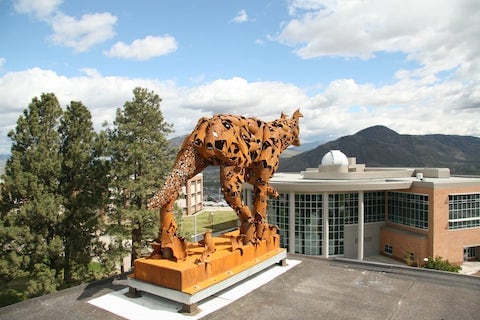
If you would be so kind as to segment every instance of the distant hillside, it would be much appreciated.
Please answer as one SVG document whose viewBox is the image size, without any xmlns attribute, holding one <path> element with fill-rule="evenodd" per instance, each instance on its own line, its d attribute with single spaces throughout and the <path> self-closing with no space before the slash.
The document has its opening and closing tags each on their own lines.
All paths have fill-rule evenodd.
<svg viewBox="0 0 480 320">
<path fill-rule="evenodd" d="M 184 140 L 188 135 L 184 135 L 176 137 L 175 137 L 168 140 L 171 144 L 173 146 L 179 149 L 180 149 L 181 146 Z"/>
<path fill-rule="evenodd" d="M 318 167 L 324 154 L 330 150 L 339 149 L 349 157 L 357 157 L 357 163 L 362 163 L 370 167 L 386 166 L 391 167 L 448 167 L 455 174 L 480 174 L 480 138 L 468 136 L 434 134 L 430 135 L 403 135 L 383 126 L 374 126 L 360 131 L 353 135 L 342 137 L 336 140 L 321 145 L 314 149 L 280 161 L 279 171 L 288 172 L 297 172 L 309 167 Z"/>
</svg>

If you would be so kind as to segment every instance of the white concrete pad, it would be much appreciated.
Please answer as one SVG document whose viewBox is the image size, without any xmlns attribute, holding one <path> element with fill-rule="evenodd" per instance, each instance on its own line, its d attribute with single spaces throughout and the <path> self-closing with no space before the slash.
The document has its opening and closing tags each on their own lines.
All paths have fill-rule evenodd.
<svg viewBox="0 0 480 320">
<path fill-rule="evenodd" d="M 115 292 L 90 300 L 89 303 L 103 309 L 127 319 L 141 320 L 153 318 L 160 319 L 185 320 L 189 319 L 192 320 L 199 319 L 208 314 L 220 309 L 270 281 L 299 264 L 301 261 L 287 259 L 287 265 L 283 266 L 275 265 L 256 274 L 231 287 L 226 289 L 211 297 L 201 301 L 198 304 L 199 313 L 192 315 L 188 315 L 180 313 L 181 307 L 181 303 L 173 301 L 144 292 L 141 292 L 141 297 L 137 298 L 129 298 L 124 294 L 128 292 L 128 288 Z"/>
</svg>

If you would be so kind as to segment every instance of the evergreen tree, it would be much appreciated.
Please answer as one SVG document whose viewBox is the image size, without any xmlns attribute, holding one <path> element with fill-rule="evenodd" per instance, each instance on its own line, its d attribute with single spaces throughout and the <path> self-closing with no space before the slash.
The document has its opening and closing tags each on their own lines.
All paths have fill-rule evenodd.
<svg viewBox="0 0 480 320">
<path fill-rule="evenodd" d="M 134 260 L 142 255 L 142 250 L 147 246 L 146 240 L 152 239 L 157 236 L 158 228 L 159 212 L 146 210 L 147 202 L 163 183 L 165 175 L 169 173 L 174 157 L 173 151 L 166 137 L 172 130 L 172 125 L 164 121 L 160 106 L 161 100 L 158 95 L 143 88 L 135 88 L 133 91 L 134 97 L 131 101 L 127 101 L 122 108 L 117 110 L 114 128 L 109 132 L 111 147 L 113 186 L 115 202 L 112 218 L 117 222 L 116 227 L 130 233 L 132 244 L 131 256 L 133 265 Z"/>
<path fill-rule="evenodd" d="M 42 94 L 40 99 L 35 97 L 24 112 L 18 119 L 15 131 L 8 132 L 12 141 L 11 156 L 6 163 L 2 196 L 2 218 L 0 254 L 8 266 L 9 270 L 2 269 L 2 278 L 8 280 L 23 274 L 28 275 L 29 281 L 28 291 L 29 295 L 37 295 L 54 291 L 61 278 L 63 243 L 59 226 L 63 219 L 62 200 L 58 193 L 61 171 L 60 136 L 58 130 L 59 119 L 62 114 L 62 110 L 54 93 Z"/>
<path fill-rule="evenodd" d="M 96 243 L 101 225 L 99 215 L 107 189 L 107 163 L 100 153 L 99 146 L 94 146 L 99 140 L 93 128 L 90 111 L 80 102 L 72 102 L 67 108 L 61 121 L 60 130 L 62 139 L 61 152 L 63 156 L 62 169 L 60 184 L 60 192 L 63 197 L 64 209 L 64 218 L 61 225 L 64 244 L 64 281 L 68 283 L 72 282 L 72 277 L 76 274 L 76 280 L 85 280 L 88 276 L 88 265 L 91 261 L 94 248 L 98 248 L 98 243 Z"/>
</svg>

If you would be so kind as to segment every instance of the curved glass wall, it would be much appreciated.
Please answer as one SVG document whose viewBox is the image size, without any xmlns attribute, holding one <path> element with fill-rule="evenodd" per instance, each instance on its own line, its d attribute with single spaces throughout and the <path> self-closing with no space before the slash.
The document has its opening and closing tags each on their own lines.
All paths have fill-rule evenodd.
<svg viewBox="0 0 480 320">
<path fill-rule="evenodd" d="M 299 253 L 309 255 L 322 255 L 323 242 L 323 230 L 322 207 L 322 194 L 295 194 L 295 253 Z"/>
<path fill-rule="evenodd" d="M 280 193 L 278 199 L 272 198 L 268 198 L 267 209 L 267 219 L 269 224 L 273 225 L 277 225 L 279 228 L 280 241 L 280 245 L 283 249 L 288 247 L 289 234 L 288 230 L 289 220 L 289 193 Z"/>
<path fill-rule="evenodd" d="M 280 241 L 281 247 L 288 248 L 290 239 L 294 237 L 294 248 L 289 248 L 296 253 L 311 255 L 325 255 L 327 249 L 329 256 L 345 255 L 345 225 L 351 225 L 358 224 L 358 198 L 358 191 L 349 193 L 334 193 L 328 194 L 328 213 L 323 213 L 323 193 L 280 193 L 279 199 L 269 198 L 267 210 L 268 223 L 279 227 Z M 386 193 L 382 191 L 364 192 L 364 222 L 368 223 L 385 221 L 386 201 Z M 289 234 L 290 219 L 289 214 L 289 205 L 291 200 L 293 202 L 295 215 L 294 235 Z M 324 230 L 323 214 L 327 214 L 328 222 L 328 231 Z M 324 232 L 328 232 L 328 250 L 324 240 Z M 295 198 L 290 199 L 291 195 Z"/>
</svg>

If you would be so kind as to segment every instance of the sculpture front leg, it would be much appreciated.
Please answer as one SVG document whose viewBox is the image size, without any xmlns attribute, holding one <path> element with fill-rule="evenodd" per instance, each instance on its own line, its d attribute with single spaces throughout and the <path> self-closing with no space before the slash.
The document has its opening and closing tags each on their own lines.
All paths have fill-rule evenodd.
<svg viewBox="0 0 480 320">
<path fill-rule="evenodd" d="M 161 208 L 160 213 L 160 230 L 159 235 L 157 240 L 158 244 L 156 249 L 154 245 L 154 254 L 157 253 L 161 255 L 164 259 L 184 260 L 187 256 L 187 244 L 184 238 L 178 237 L 176 233 L 177 231 L 177 224 L 174 217 L 173 211 L 173 207 L 174 201 L 172 201 L 167 204 Z"/>
</svg>

